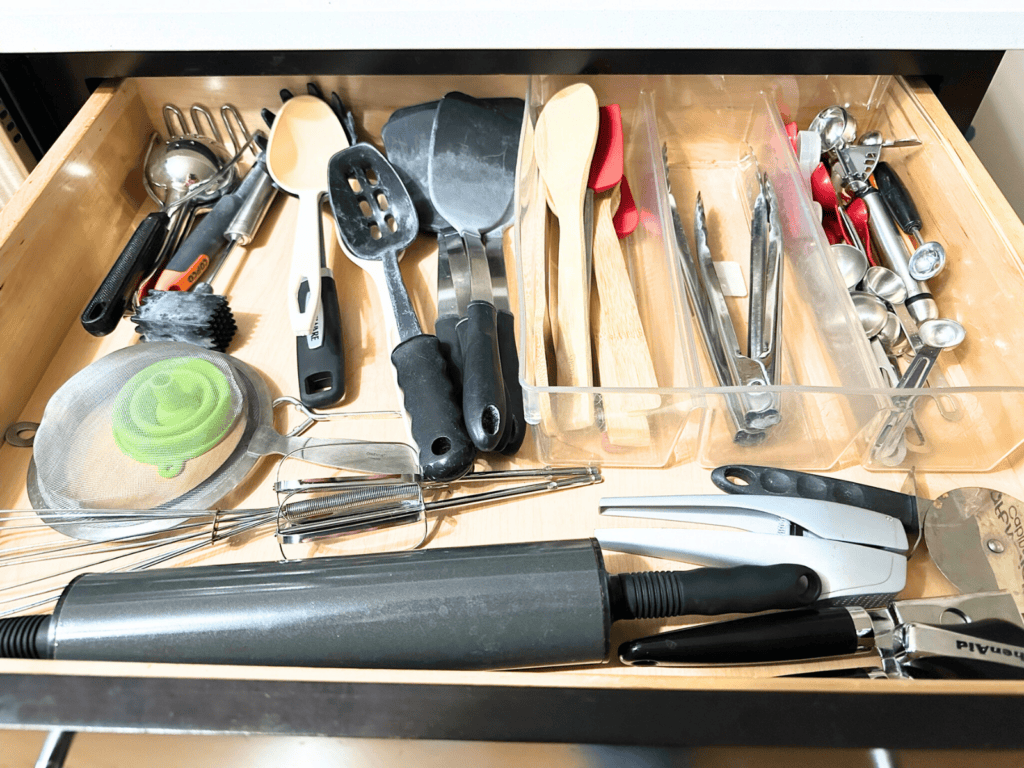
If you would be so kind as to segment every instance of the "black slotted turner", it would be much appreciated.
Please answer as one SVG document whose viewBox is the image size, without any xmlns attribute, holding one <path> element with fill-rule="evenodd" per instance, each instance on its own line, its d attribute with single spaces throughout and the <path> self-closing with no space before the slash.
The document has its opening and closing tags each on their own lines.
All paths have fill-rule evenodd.
<svg viewBox="0 0 1024 768">
<path fill-rule="evenodd" d="M 364 270 L 374 271 L 373 262 L 382 264 L 386 291 L 381 304 L 393 308 L 400 341 L 390 355 L 411 421 L 413 439 L 417 444 L 423 477 L 433 481 L 453 480 L 470 471 L 476 451 L 464 427 L 460 405 L 449 377 L 437 337 L 423 333 L 399 270 L 399 254 L 416 239 L 418 219 L 411 197 L 395 170 L 380 152 L 368 144 L 358 144 L 339 152 L 331 158 L 328 170 L 328 193 L 339 236 L 348 253 Z"/>
</svg>

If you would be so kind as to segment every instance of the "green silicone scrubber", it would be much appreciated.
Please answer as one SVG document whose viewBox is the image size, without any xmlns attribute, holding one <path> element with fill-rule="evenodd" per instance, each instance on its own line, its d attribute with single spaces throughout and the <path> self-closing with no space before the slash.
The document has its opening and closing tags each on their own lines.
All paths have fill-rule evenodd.
<svg viewBox="0 0 1024 768">
<path fill-rule="evenodd" d="M 162 478 L 173 478 L 182 472 L 187 461 L 202 455 L 219 443 L 230 431 L 238 415 L 231 396 L 231 388 L 227 378 L 218 368 L 206 360 L 184 357 L 178 357 L 154 363 L 133 376 L 122 388 L 114 402 L 112 425 L 115 442 L 125 455 L 141 463 L 154 465 Z"/>
</svg>

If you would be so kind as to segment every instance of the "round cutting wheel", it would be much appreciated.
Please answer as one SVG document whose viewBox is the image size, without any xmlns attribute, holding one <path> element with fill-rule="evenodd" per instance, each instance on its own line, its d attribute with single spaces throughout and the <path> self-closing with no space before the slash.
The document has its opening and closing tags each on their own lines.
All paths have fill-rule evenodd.
<svg viewBox="0 0 1024 768">
<path fill-rule="evenodd" d="M 37 509 L 206 509 L 220 500 L 247 474 L 260 456 L 246 452 L 252 434 L 260 424 L 273 422 L 269 393 L 257 371 L 227 355 L 181 343 L 151 343 L 125 347 L 99 360 L 70 378 L 49 400 L 34 441 L 33 471 L 29 473 L 29 499 Z M 115 528 L 120 536 L 172 528 L 176 520 L 158 520 L 121 525 L 90 521 L 79 516 L 51 516 L 45 521 L 65 534 L 88 540 L 110 539 Z"/>
<path fill-rule="evenodd" d="M 1024 502 L 989 488 L 957 488 L 935 499 L 924 518 L 925 536 L 930 555 L 941 573 L 963 593 L 1006 590 L 1012 594 L 1019 608 L 1024 609 Z"/>
</svg>

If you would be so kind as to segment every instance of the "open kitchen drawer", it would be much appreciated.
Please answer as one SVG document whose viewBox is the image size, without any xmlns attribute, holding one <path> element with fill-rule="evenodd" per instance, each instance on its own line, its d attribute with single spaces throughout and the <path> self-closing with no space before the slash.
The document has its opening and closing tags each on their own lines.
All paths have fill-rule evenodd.
<svg viewBox="0 0 1024 768">
<path fill-rule="evenodd" d="M 1020 746 L 1019 728 L 1003 726 L 1002 714 L 1024 694 L 1024 686 L 1012 682 L 858 681 L 771 678 L 765 670 L 649 670 L 613 665 L 517 673 L 273 668 L 2 660 L 0 664 L 0 726 L 210 730 L 374 736 L 659 744 L 793 744 L 831 746 Z M 309 78 L 339 93 L 355 114 L 360 136 L 379 143 L 380 128 L 394 109 L 460 90 L 478 96 L 524 96 L 525 77 L 345 77 L 162 78 L 111 82 L 101 87 L 0 215 L 0 410 L 0 425 L 39 420 L 49 397 L 73 372 L 136 340 L 129 322 L 101 340 L 84 333 L 77 319 L 132 227 L 151 209 L 140 179 L 143 152 L 152 130 L 163 130 L 162 104 L 236 105 L 251 130 L 261 126 L 260 107 L 276 108 L 281 87 L 302 93 Z M 674 456 L 660 469 L 608 468 L 603 484 L 459 513 L 439 523 L 428 544 L 433 547 L 589 537 L 598 523 L 598 498 L 608 495 L 715 492 L 684 436 Z M 997 257 L 1013 285 L 1023 279 L 1015 245 L 1024 241 L 1022 225 L 929 90 L 899 81 L 895 114 L 922 114 L 935 142 L 912 159 L 916 191 L 924 179 L 960 206 L 953 223 L 937 227 L 952 259 L 998 242 Z M 295 393 L 294 353 L 283 294 L 297 207 L 295 200 L 279 199 L 254 243 L 222 271 L 216 286 L 228 296 L 241 328 L 231 352 L 263 373 L 275 395 Z M 318 424 L 311 435 L 403 440 L 405 435 L 376 293 L 363 271 L 347 260 L 331 235 L 328 255 L 339 286 L 349 376 L 342 418 Z M 1018 452 L 986 474 L 917 474 L 918 494 L 933 497 L 955 487 L 981 485 L 1024 497 L 1024 467 Z M 425 327 L 433 324 L 436 256 L 434 244 L 422 236 L 403 258 L 402 270 Z M 29 508 L 24 483 L 31 452 L 5 444 L 0 449 L 0 507 Z M 954 592 L 921 548 L 912 559 L 905 597 L 940 595 Z M 239 508 L 273 504 L 273 460 L 267 458 L 228 501 Z M 271 536 L 216 554 L 195 555 L 191 562 L 227 562 L 280 557 Z M 850 463 L 836 468 L 843 477 L 900 490 L 906 472 L 871 472 Z M 962 349 L 993 369 L 1020 365 L 1016 347 Z M 610 647 L 669 625 L 665 622 L 614 624 Z M 607 553 L 609 571 L 680 566 Z M 657 94 L 670 99 L 693 85 L 683 76 L 657 79 Z M 772 78 L 744 78 L 736 84 L 751 95 L 773 87 Z M 671 147 L 686 148 L 686 135 L 669 123 L 659 127 Z M 514 464 L 534 464 L 536 447 L 529 439 Z M 918 196 L 927 217 L 941 213 L 927 190 Z M 954 281 L 970 287 L 972 273 L 953 268 L 944 290 Z M 622 93 L 638 90 L 628 77 L 603 84 Z M 400 546 L 397 533 L 384 532 L 372 547 Z M 510 236 L 505 245 L 510 277 L 514 269 Z M 997 301 L 1014 300 L 1009 289 Z"/>
</svg>

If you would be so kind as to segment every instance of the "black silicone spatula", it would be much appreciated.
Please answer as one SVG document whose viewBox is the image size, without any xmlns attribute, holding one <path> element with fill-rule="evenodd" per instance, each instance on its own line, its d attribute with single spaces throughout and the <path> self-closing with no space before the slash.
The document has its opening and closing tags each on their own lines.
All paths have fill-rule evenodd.
<svg viewBox="0 0 1024 768">
<path fill-rule="evenodd" d="M 499 445 L 508 418 L 498 341 L 497 321 L 490 270 L 483 240 L 484 235 L 503 226 L 511 210 L 520 126 L 485 103 L 454 91 L 441 100 L 435 111 L 431 135 L 428 172 L 430 198 L 435 208 L 460 234 L 465 244 L 463 265 L 451 264 L 453 274 L 458 271 L 469 275 L 470 301 L 457 329 L 462 356 L 463 414 L 468 432 L 479 450 L 492 451 Z"/>
<path fill-rule="evenodd" d="M 418 221 L 411 197 L 395 170 L 378 150 L 368 144 L 358 144 L 333 155 L 328 166 L 328 192 L 340 239 L 358 265 L 369 272 L 383 270 L 375 281 L 382 289 L 382 306 L 393 308 L 400 341 L 390 355 L 411 421 L 413 438 L 418 445 L 422 475 L 431 482 L 456 479 L 470 470 L 476 452 L 463 424 L 461 410 L 446 370 L 446 365 L 437 337 L 423 333 L 399 270 L 399 253 L 414 241 L 417 234 Z"/>
<path fill-rule="evenodd" d="M 469 302 L 468 275 L 452 273 L 448 254 L 465 248 L 451 226 L 436 210 L 429 194 L 429 152 L 434 116 L 439 100 L 395 110 L 381 131 L 388 158 L 405 184 L 416 208 L 421 232 L 437 232 L 439 245 L 438 282 L 438 312 L 434 328 L 448 362 L 454 385 L 461 399 L 463 358 L 456 328 Z M 497 312 L 498 345 L 504 382 L 507 413 L 501 439 L 495 450 L 506 455 L 514 455 L 522 445 L 526 432 L 522 390 L 518 377 L 518 359 L 514 331 L 514 320 L 508 300 L 501 244 L 501 229 L 491 232 L 486 241 L 490 261 L 494 305 Z M 493 109 L 515 124 L 517 133 L 523 118 L 525 102 L 518 98 L 487 98 L 477 102 Z"/>
</svg>

